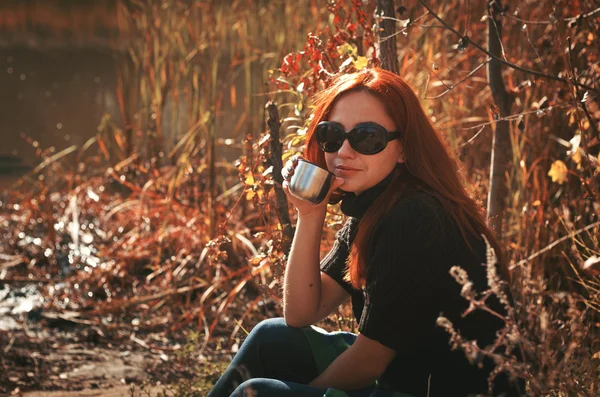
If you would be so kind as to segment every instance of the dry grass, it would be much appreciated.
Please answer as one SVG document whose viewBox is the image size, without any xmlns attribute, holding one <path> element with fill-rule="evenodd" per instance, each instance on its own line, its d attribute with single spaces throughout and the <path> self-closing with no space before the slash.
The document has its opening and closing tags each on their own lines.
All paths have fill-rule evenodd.
<svg viewBox="0 0 600 397">
<path fill-rule="evenodd" d="M 281 244 L 281 231 L 271 197 L 274 185 L 263 115 L 264 103 L 270 98 L 280 103 L 287 155 L 301 149 L 310 93 L 327 83 L 330 73 L 357 68 L 366 57 L 373 64 L 368 27 L 372 25 L 372 7 L 363 14 L 355 12 L 361 1 L 347 2 L 355 7 L 323 7 L 316 0 L 259 2 L 233 1 L 225 6 L 222 2 L 152 1 L 118 2 L 118 24 L 131 44 L 130 51 L 120 59 L 118 94 L 123 124 L 104 118 L 94 141 L 51 158 L 42 152 L 44 164 L 1 198 L 3 232 L 1 278 L 38 280 L 47 297 L 46 310 L 77 312 L 77 318 L 108 330 L 133 328 L 131 319 L 142 318 L 136 327 L 181 336 L 195 329 L 202 333 L 199 351 L 225 336 L 225 348 L 263 316 L 281 315 L 278 301 L 284 254 Z M 600 304 L 599 264 L 600 248 L 598 166 L 600 109 L 597 94 L 578 91 L 571 86 L 507 69 L 504 79 L 516 101 L 511 119 L 512 167 L 506 176 L 510 189 L 504 244 L 513 272 L 513 290 L 517 303 L 511 330 L 530 359 L 527 366 L 507 366 L 528 380 L 530 395 L 555 395 L 566 390 L 586 396 L 597 369 L 597 315 Z M 486 57 L 471 46 L 459 51 L 456 38 L 437 26 L 421 7 L 415 6 L 397 15 L 401 74 L 422 97 L 423 106 L 465 164 L 468 187 L 482 199 L 487 193 L 490 148 L 495 116 L 483 66 Z M 568 78 L 574 70 L 579 80 L 591 85 L 598 72 L 597 14 L 573 25 L 562 21 L 581 12 L 571 1 L 527 3 L 505 15 L 503 41 L 508 62 Z M 441 2 L 429 4 L 450 24 L 465 30 L 473 41 L 484 43 L 484 0 L 474 2 Z M 347 319 L 348 307 L 342 307 L 326 326 L 353 329 L 355 324 Z M 328 244 L 341 217 L 334 209 L 327 220 L 329 227 L 323 239 Z M 239 160 L 234 165 L 218 157 L 226 148 L 238 150 Z M 297 69 L 277 70 L 284 59 L 297 61 Z M 557 172 L 550 179 L 548 172 L 558 159 L 566 165 Z M 321 64 L 305 56 L 318 53 L 326 57 Z M 362 28 L 347 29 L 363 15 Z M 568 35 L 571 41 L 571 54 L 563 52 Z M 312 73 L 317 66 L 328 73 Z M 584 0 L 581 7 L 594 8 Z"/>
</svg>

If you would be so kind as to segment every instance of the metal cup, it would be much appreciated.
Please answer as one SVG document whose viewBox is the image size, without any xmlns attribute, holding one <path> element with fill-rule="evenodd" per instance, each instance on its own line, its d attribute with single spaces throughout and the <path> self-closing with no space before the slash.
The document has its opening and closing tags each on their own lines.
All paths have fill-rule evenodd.
<svg viewBox="0 0 600 397">
<path fill-rule="evenodd" d="M 322 202 L 326 196 L 331 186 L 332 181 L 335 179 L 335 175 L 327 170 L 320 167 L 304 159 L 299 159 L 289 183 L 289 189 L 291 194 L 299 198 L 317 205 Z"/>
</svg>

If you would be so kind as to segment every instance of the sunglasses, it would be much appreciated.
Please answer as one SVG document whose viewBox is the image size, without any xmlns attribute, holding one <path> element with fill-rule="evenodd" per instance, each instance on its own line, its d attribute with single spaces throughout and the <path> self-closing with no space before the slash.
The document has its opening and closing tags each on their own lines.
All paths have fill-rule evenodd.
<svg viewBox="0 0 600 397">
<path fill-rule="evenodd" d="M 345 140 L 348 139 L 350 145 L 356 152 L 367 155 L 376 154 L 384 150 L 388 142 L 400 137 L 400 131 L 389 132 L 379 124 L 372 122 L 361 123 L 347 133 L 341 124 L 335 122 L 323 121 L 318 124 L 315 131 L 317 143 L 322 150 L 329 153 L 338 151 L 342 146 Z"/>
</svg>

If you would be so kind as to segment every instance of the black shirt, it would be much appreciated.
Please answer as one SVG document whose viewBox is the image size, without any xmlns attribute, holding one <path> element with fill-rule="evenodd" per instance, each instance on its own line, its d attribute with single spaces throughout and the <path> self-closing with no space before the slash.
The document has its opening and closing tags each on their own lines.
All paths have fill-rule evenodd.
<svg viewBox="0 0 600 397">
<path fill-rule="evenodd" d="M 448 332 L 435 324 L 440 313 L 448 318 L 466 339 L 477 340 L 479 347 L 486 347 L 494 341 L 497 330 L 503 326 L 503 321 L 479 309 L 463 318 L 462 314 L 468 307 L 468 303 L 460 294 L 461 287 L 449 274 L 451 266 L 459 266 L 466 270 L 477 291 L 487 290 L 486 265 L 486 245 L 481 237 L 473 236 L 469 241 L 475 252 L 470 250 L 458 228 L 437 198 L 422 190 L 409 189 L 376 227 L 369 241 L 369 250 L 365 289 L 357 290 L 343 279 L 347 258 L 361 218 L 372 203 L 384 190 L 392 177 L 388 176 L 382 182 L 359 195 L 347 194 L 341 204 L 341 211 L 350 217 L 337 234 L 333 248 L 321 263 L 321 270 L 338 282 L 351 296 L 354 315 L 359 323 L 358 332 L 396 351 L 397 355 L 381 379 L 395 390 L 419 397 L 435 397 L 460 397 L 478 393 L 487 394 L 487 379 L 493 364 L 485 360 L 482 370 L 469 363 L 461 349 L 450 351 Z M 506 378 L 501 374 L 494 394 L 506 391 Z M 504 312 L 497 299 L 488 299 L 488 305 L 500 313 Z"/>
</svg>

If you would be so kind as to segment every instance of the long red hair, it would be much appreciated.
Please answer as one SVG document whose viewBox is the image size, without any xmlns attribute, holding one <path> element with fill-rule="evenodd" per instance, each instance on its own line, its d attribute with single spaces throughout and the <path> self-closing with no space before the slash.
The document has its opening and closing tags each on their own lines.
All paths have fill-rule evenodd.
<svg viewBox="0 0 600 397">
<path fill-rule="evenodd" d="M 304 154 L 307 159 L 325 168 L 326 164 L 324 153 L 316 143 L 315 128 L 318 123 L 327 119 L 336 100 L 346 93 L 354 91 L 364 91 L 370 93 L 381 101 L 398 129 L 403 132 L 400 138 L 404 151 L 405 163 L 396 168 L 392 180 L 386 189 L 370 207 L 362 218 L 348 258 L 347 278 L 357 290 L 365 285 L 369 237 L 377 224 L 390 209 L 409 186 L 424 190 L 437 198 L 456 223 L 470 248 L 469 240 L 473 236 L 485 235 L 498 256 L 501 273 L 508 278 L 508 272 L 503 262 L 500 247 L 496 238 L 485 222 L 484 209 L 470 196 L 465 187 L 465 178 L 458 159 L 454 156 L 423 110 L 415 93 L 403 79 L 394 73 L 378 68 L 374 68 L 337 77 L 330 86 L 313 97 L 313 117 L 308 127 L 306 144 Z"/>
</svg>

